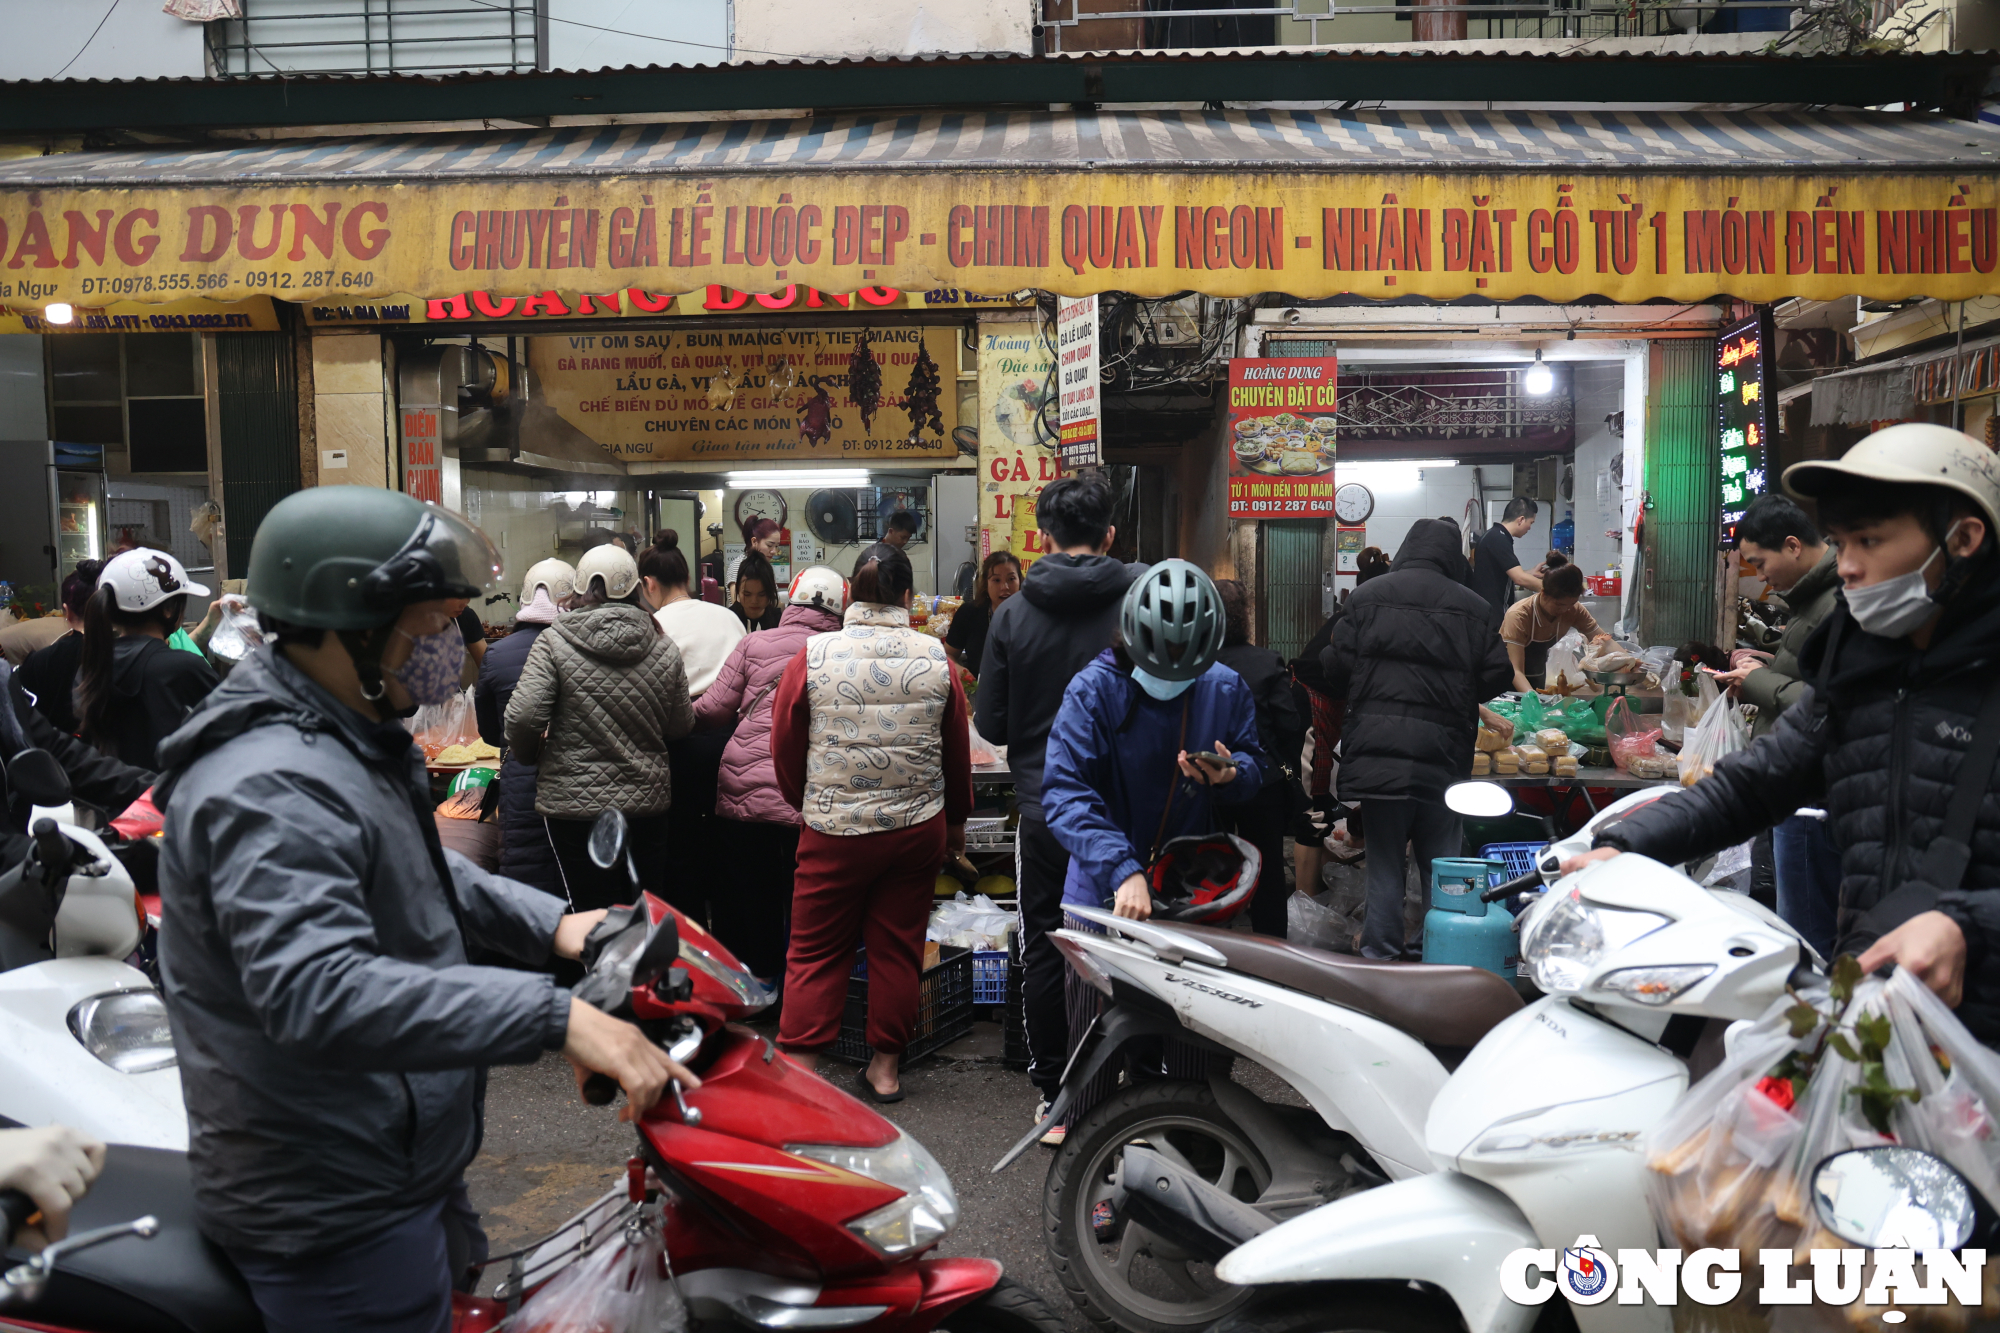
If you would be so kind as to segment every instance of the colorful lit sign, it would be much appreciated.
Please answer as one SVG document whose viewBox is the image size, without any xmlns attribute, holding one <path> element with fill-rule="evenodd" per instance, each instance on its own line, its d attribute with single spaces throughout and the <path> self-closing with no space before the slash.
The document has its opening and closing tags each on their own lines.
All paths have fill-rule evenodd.
<svg viewBox="0 0 2000 1333">
<path fill-rule="evenodd" d="M 1332 357 L 1235 359 L 1230 362 L 1228 419 L 1231 437 L 1228 514 L 1232 518 L 1333 517 L 1337 390 L 1337 360 Z"/>
<path fill-rule="evenodd" d="M 1767 309 L 1725 332 L 1718 340 L 1716 365 L 1721 466 L 1721 522 L 1726 533 L 1731 532 L 1753 499 L 1767 489 L 1766 462 L 1771 445 L 1773 388 L 1767 374 L 1773 330 Z"/>
</svg>

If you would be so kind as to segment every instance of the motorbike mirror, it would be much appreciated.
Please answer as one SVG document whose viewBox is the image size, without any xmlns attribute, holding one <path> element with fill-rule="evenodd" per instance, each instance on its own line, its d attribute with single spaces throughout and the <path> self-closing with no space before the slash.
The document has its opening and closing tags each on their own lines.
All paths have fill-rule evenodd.
<svg viewBox="0 0 2000 1333">
<path fill-rule="evenodd" d="M 1959 1249 L 1973 1233 L 1976 1212 L 1973 1192 L 1967 1181 L 1943 1160 L 1920 1150 L 1895 1145 L 1847 1150 L 1824 1158 L 1815 1169 L 1811 1180 L 1814 1208 L 1821 1225 L 1844 1242 L 1868 1248 L 1909 1246 L 1919 1251 Z"/>
<path fill-rule="evenodd" d="M 1512 812 L 1514 808 L 1513 798 L 1507 789 L 1495 783 L 1482 781 L 1468 781 L 1454 784 L 1446 790 L 1444 798 L 1447 807 L 1454 812 L 1471 818 L 1490 819 L 1502 817 Z"/>
<path fill-rule="evenodd" d="M 663 976 L 678 961 L 680 949 L 677 918 L 670 910 L 652 931 L 643 949 L 633 965 L 631 982 L 635 986 L 649 986 Z M 643 898 L 638 911 L 645 911 Z"/>
<path fill-rule="evenodd" d="M 621 811 L 607 808 L 595 821 L 588 840 L 588 854 L 593 864 L 600 869 L 608 870 L 618 864 L 624 853 L 628 830 L 626 820 Z"/>
<path fill-rule="evenodd" d="M 38 748 L 30 748 L 17 753 L 7 764 L 7 781 L 14 790 L 27 798 L 32 805 L 58 808 L 71 800 L 71 786 L 68 776 L 58 761 L 48 751 Z"/>
</svg>

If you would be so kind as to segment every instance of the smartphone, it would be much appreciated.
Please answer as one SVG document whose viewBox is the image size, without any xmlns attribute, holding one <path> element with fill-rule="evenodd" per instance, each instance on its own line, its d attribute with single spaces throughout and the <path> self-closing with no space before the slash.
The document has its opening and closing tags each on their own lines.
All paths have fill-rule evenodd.
<svg viewBox="0 0 2000 1333">
<path fill-rule="evenodd" d="M 1236 761 L 1232 758 L 1220 754 L 1215 751 L 1188 751 L 1188 758 L 1192 761 L 1205 761 L 1214 766 L 1233 769 L 1237 767 Z"/>
</svg>

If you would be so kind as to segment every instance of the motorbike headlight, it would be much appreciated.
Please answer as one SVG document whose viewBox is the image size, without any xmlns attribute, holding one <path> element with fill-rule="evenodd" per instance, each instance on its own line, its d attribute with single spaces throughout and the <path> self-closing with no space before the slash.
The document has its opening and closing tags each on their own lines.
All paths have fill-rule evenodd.
<svg viewBox="0 0 2000 1333">
<path fill-rule="evenodd" d="M 1522 955 L 1538 988 L 1551 993 L 1575 993 L 1605 955 L 1669 924 L 1668 918 L 1655 913 L 1610 908 L 1585 902 L 1578 889 L 1573 889 L 1549 905 L 1535 921 L 1529 938 L 1523 941 Z"/>
<path fill-rule="evenodd" d="M 946 1172 L 925 1148 L 906 1132 L 900 1132 L 894 1141 L 879 1147 L 854 1147 L 843 1145 L 788 1145 L 787 1151 L 848 1170 L 905 1191 L 903 1198 L 848 1222 L 847 1226 L 886 1254 L 897 1255 L 918 1251 L 938 1241 L 957 1224 L 959 1204 Z"/>
<path fill-rule="evenodd" d="M 135 990 L 97 995 L 78 1003 L 68 1015 L 72 1033 L 91 1054 L 117 1071 L 134 1075 L 175 1066 L 177 1059 L 163 998 L 154 990 Z"/>
</svg>

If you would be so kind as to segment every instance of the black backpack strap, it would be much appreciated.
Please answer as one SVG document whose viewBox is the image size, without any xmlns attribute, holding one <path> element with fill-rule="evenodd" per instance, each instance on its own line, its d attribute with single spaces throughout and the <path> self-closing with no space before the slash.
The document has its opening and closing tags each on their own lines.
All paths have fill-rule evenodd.
<svg viewBox="0 0 2000 1333">
<path fill-rule="evenodd" d="M 1979 807 L 1990 787 L 1996 759 L 2000 757 L 2000 679 L 1988 689 L 1973 728 L 1972 738 L 1957 770 L 1942 829 L 1926 849 L 1918 878 L 1942 891 L 1961 888 L 1971 860 L 1971 843 Z"/>
</svg>

